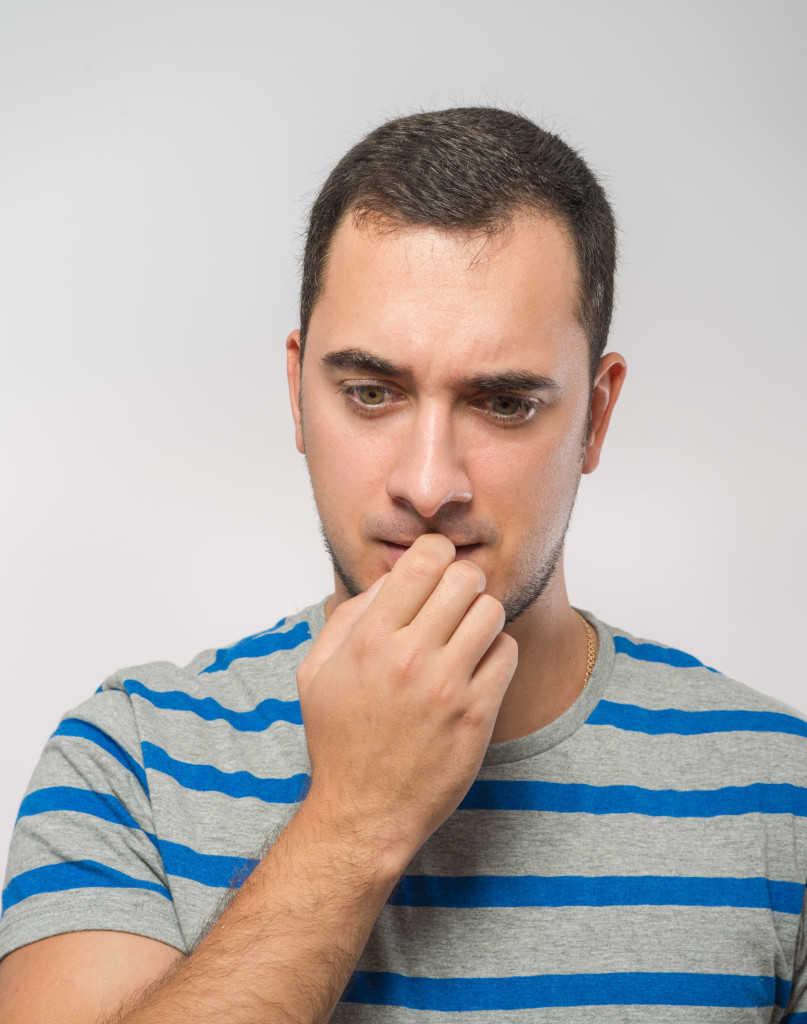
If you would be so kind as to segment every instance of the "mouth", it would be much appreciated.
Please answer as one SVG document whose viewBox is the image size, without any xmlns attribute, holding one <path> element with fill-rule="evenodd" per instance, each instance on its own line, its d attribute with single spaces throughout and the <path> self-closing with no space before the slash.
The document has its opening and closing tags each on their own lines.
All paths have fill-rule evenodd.
<svg viewBox="0 0 807 1024">
<path fill-rule="evenodd" d="M 382 540 L 382 544 L 387 553 L 391 567 L 412 544 L 400 544 Z M 477 551 L 483 546 L 478 543 L 471 544 L 455 544 L 455 561 L 468 558 L 472 558 Z"/>
</svg>

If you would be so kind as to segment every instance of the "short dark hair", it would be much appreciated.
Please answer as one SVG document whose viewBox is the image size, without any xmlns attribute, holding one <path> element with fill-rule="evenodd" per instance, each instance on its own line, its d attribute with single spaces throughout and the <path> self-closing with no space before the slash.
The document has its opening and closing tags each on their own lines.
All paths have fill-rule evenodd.
<svg viewBox="0 0 807 1024">
<path fill-rule="evenodd" d="M 577 316 L 589 340 L 592 379 L 607 341 L 612 313 L 616 259 L 616 223 L 606 193 L 585 160 L 560 138 L 519 114 L 491 107 L 464 107 L 407 115 L 381 125 L 352 147 L 331 171 L 311 209 L 303 261 L 300 307 L 302 352 L 313 308 L 321 293 L 334 232 L 349 211 L 360 223 L 375 216 L 398 226 L 434 226 L 448 230 L 498 232 L 507 226 L 516 212 L 529 209 L 557 217 L 567 228 L 574 243 L 580 279 Z"/>
</svg>

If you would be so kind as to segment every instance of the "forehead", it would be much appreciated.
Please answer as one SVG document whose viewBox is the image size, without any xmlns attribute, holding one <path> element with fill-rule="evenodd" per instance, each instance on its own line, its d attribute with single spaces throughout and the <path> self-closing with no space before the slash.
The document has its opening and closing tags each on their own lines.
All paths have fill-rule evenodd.
<svg viewBox="0 0 807 1024">
<path fill-rule="evenodd" d="M 578 270 L 572 242 L 564 226 L 557 219 L 536 214 L 519 214 L 502 230 L 493 234 L 445 231 L 431 226 L 394 227 L 387 222 L 371 222 L 358 226 L 350 216 L 337 228 L 328 258 L 322 292 L 312 312 L 305 349 L 320 358 L 330 351 L 354 347 L 443 376 L 513 365 L 557 364 L 562 359 L 587 362 L 587 339 L 577 319 Z"/>
</svg>

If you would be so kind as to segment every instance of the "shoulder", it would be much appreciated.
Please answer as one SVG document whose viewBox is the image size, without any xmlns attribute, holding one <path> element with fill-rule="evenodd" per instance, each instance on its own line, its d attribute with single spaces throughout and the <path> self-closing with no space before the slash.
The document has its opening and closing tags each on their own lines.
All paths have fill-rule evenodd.
<svg viewBox="0 0 807 1024">
<path fill-rule="evenodd" d="M 264 696 L 277 689 L 277 696 L 291 696 L 289 681 L 294 685 L 294 673 L 324 621 L 323 601 L 281 619 L 271 627 L 223 646 L 204 649 L 183 667 L 168 661 L 153 661 L 120 669 L 105 679 L 97 694 L 121 693 L 161 709 L 201 711 L 198 702 L 224 695 L 249 703 L 258 691 Z"/>
<path fill-rule="evenodd" d="M 45 747 L 22 804 L 9 855 L 0 943 L 0 956 L 17 947 L 63 931 L 119 930 L 125 916 L 126 930 L 185 949 L 185 935 L 196 932 L 210 909 L 208 896 L 229 883 L 233 870 L 262 843 L 278 806 L 283 812 L 299 798 L 308 765 L 294 671 L 322 623 L 320 604 L 227 646 L 204 651 L 184 667 L 163 660 L 124 668 L 108 677 L 95 694 L 66 714 Z M 200 883 L 189 898 L 183 887 L 190 882 Z"/>
<path fill-rule="evenodd" d="M 310 643 L 324 624 L 324 600 L 281 619 L 269 628 L 242 638 L 224 647 L 207 649 L 195 657 L 186 667 L 185 671 L 199 677 L 214 675 L 220 678 L 235 667 L 243 669 L 252 667 L 263 669 L 289 660 L 287 656 L 293 652 L 298 657 L 307 650 Z"/>
<path fill-rule="evenodd" d="M 64 715 L 48 746 L 61 747 L 74 741 L 91 741 L 80 748 L 103 750 L 136 771 L 135 762 L 143 766 L 143 741 L 147 738 L 159 743 L 171 736 L 183 736 L 191 746 L 211 729 L 258 733 L 277 720 L 298 724 L 299 710 L 295 671 L 324 621 L 323 601 L 278 621 L 274 626 L 223 647 L 205 649 L 184 666 L 167 661 L 154 661 L 122 668 L 107 677 L 94 694 Z"/>
<path fill-rule="evenodd" d="M 614 653 L 613 694 L 623 692 L 627 697 L 639 686 L 647 706 L 673 706 L 696 711 L 742 710 L 751 712 L 781 714 L 807 727 L 807 716 L 783 702 L 723 673 L 718 669 L 706 664 L 693 654 L 657 640 L 636 636 L 622 629 L 602 624 L 612 640 Z"/>
<path fill-rule="evenodd" d="M 626 736 L 653 738 L 675 744 L 676 756 L 700 760 L 715 770 L 721 764 L 732 764 L 750 777 L 755 773 L 760 781 L 790 782 L 807 787 L 807 716 L 787 704 L 717 670 L 690 653 L 658 641 L 634 635 L 622 629 L 599 623 L 601 639 L 613 660 L 613 669 L 600 701 L 589 719 L 589 724 L 615 727 Z M 807 788 L 803 800 L 807 812 Z"/>
</svg>

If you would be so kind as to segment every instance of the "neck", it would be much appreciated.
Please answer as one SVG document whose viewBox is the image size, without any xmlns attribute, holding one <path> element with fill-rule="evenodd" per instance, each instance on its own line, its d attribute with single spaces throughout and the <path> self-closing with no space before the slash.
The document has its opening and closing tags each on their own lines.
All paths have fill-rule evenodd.
<svg viewBox="0 0 807 1024">
<path fill-rule="evenodd" d="M 518 666 L 501 704 L 490 742 L 499 743 L 525 736 L 551 723 L 570 707 L 582 692 L 587 669 L 588 647 L 586 632 L 578 616 L 571 607 L 567 597 L 561 556 L 551 582 L 539 600 L 520 617 L 505 628 L 518 641 L 519 651 Z"/>
</svg>

